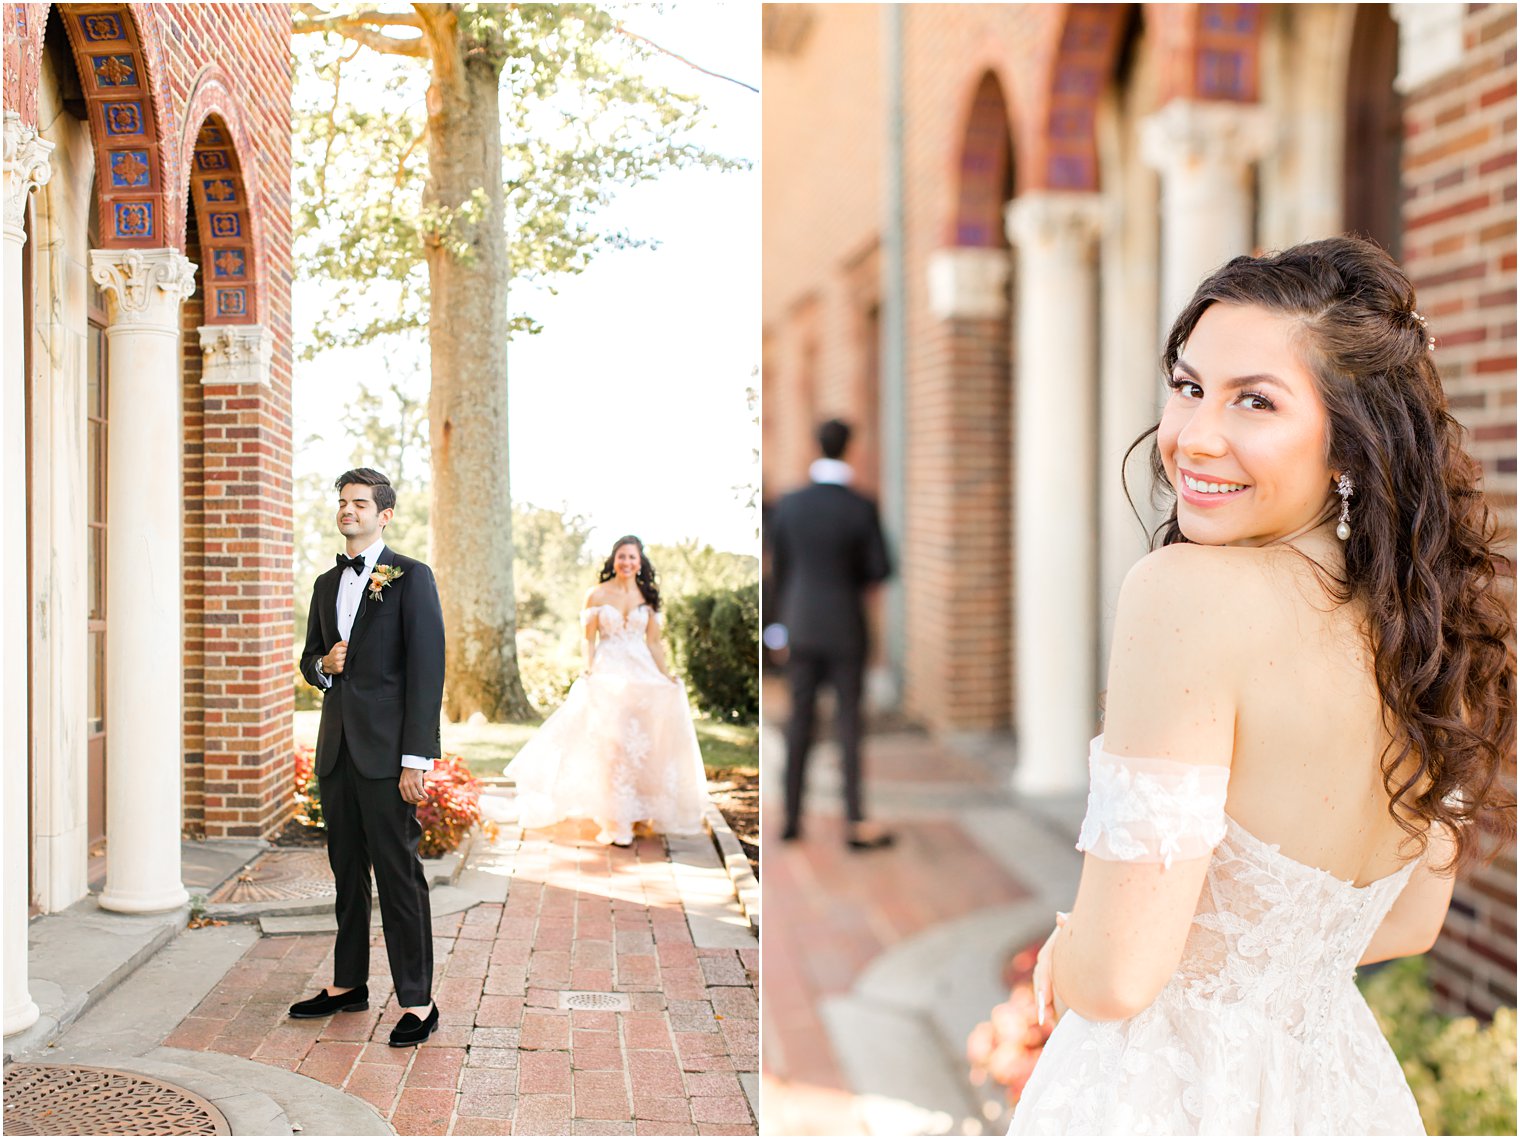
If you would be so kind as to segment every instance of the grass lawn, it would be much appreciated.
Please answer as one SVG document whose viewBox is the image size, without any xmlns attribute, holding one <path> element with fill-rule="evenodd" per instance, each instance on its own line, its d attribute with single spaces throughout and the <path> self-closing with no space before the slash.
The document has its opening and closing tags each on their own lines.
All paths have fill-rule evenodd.
<svg viewBox="0 0 1520 1139">
<path fill-rule="evenodd" d="M 477 776 L 496 776 L 537 729 L 536 725 L 486 723 L 477 726 L 445 723 L 442 728 L 442 745 L 445 752 L 462 756 Z M 698 719 L 695 726 L 705 765 L 708 769 L 738 767 L 758 770 L 758 727 Z M 315 745 L 320 711 L 299 711 L 294 714 L 295 743 L 310 746 Z"/>
</svg>

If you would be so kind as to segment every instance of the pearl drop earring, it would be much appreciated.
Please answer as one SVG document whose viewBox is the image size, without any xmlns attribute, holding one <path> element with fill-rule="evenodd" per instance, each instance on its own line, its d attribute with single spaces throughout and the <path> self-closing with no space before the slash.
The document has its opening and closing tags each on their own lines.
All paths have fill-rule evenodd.
<svg viewBox="0 0 1520 1139">
<path fill-rule="evenodd" d="M 1343 473 L 1338 477 L 1337 490 L 1342 500 L 1340 517 L 1336 529 L 1336 536 L 1343 542 L 1349 539 L 1351 532 L 1349 521 L 1349 503 L 1354 490 L 1354 484 L 1348 474 Z"/>
</svg>

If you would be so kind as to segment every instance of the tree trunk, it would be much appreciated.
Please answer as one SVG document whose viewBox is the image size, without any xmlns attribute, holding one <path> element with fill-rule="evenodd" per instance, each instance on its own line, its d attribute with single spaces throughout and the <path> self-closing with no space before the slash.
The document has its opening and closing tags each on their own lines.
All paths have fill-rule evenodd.
<svg viewBox="0 0 1520 1139">
<path fill-rule="evenodd" d="M 519 676 L 515 642 L 516 622 L 508 451 L 507 333 L 509 265 L 505 226 L 499 87 L 503 58 L 461 30 L 456 5 L 417 5 L 425 14 L 432 66 L 428 100 L 428 207 L 453 212 L 477 199 L 484 208 L 478 215 L 458 216 L 429 241 L 431 391 L 429 409 L 432 480 L 430 553 L 439 583 L 447 639 L 445 708 L 455 722 L 479 711 L 492 721 L 526 719 L 534 715 Z"/>
</svg>

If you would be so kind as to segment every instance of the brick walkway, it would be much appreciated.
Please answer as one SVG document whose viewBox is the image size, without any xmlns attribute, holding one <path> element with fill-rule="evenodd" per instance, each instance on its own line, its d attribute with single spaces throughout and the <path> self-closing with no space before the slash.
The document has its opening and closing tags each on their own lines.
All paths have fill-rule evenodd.
<svg viewBox="0 0 1520 1139">
<path fill-rule="evenodd" d="M 831 763 L 833 751 L 825 745 L 813 754 L 801 842 L 779 842 L 780 811 L 766 816 L 765 1053 L 762 1074 L 765 1133 L 780 1135 L 861 1135 L 868 1130 L 819 1006 L 821 1001 L 847 993 L 874 959 L 907 937 L 980 909 L 1027 898 L 1031 891 L 984 851 L 959 823 L 955 804 L 977 804 L 1000 791 L 987 769 L 914 732 L 867 736 L 863 753 L 868 813 L 896 831 L 894 847 L 874 852 L 848 852 Z M 778 729 L 766 736 L 766 802 L 778 803 L 783 762 Z M 814 763 L 824 768 L 812 779 Z"/>
<path fill-rule="evenodd" d="M 640 838 L 630 850 L 598 846 L 591 827 L 567 822 L 549 832 L 506 829 L 484 856 L 509 878 L 505 904 L 483 904 L 434 921 L 436 994 L 441 1027 L 422 1048 L 391 1049 L 386 1037 L 398 1017 L 378 925 L 372 945 L 371 1009 L 320 1020 L 290 1021 L 285 1008 L 332 980 L 331 934 L 262 938 L 163 1043 L 174 1047 L 225 1052 L 310 1076 L 370 1102 L 399 1134 L 754 1135 L 756 1123 L 739 1076 L 758 1069 L 758 948 L 700 948 L 687 922 L 676 870 L 660 838 Z M 560 992 L 569 989 L 628 994 L 631 1012 L 561 1011 Z"/>
</svg>

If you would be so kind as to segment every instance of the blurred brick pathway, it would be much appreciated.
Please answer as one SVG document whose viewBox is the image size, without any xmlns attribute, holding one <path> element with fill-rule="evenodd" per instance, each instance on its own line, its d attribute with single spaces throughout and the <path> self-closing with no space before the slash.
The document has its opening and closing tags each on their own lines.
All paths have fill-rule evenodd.
<svg viewBox="0 0 1520 1139">
<path fill-rule="evenodd" d="M 818 1006 L 822 999 L 846 993 L 873 959 L 905 938 L 979 909 L 1029 897 L 1029 890 L 989 857 L 956 820 L 955 803 L 977 804 L 1000 790 L 985 768 L 914 732 L 868 735 L 863 750 L 868 815 L 892 827 L 898 842 L 886 851 L 854 852 L 844 847 L 844 827 L 833 779 L 812 780 L 812 764 L 828 763 L 830 753 L 816 750 L 808 772 L 815 787 L 806 799 L 802 841 L 780 843 L 781 810 L 770 809 L 765 816 L 765 922 L 762 932 L 765 966 L 763 1132 L 778 1135 L 858 1135 L 867 1133 Z M 775 723 L 766 739 L 765 803 L 778 806 L 783 753 Z M 928 784 L 937 791 L 931 803 L 920 793 Z"/>
<path fill-rule="evenodd" d="M 439 1030 L 421 1048 L 391 1049 L 385 1041 L 398 1016 L 378 925 L 373 939 L 369 1011 L 296 1022 L 285 1015 L 288 1005 L 331 981 L 331 934 L 262 938 L 167 1039 L 167 1046 L 225 1052 L 310 1076 L 370 1102 L 399 1134 L 754 1135 L 756 1124 L 738 1075 L 758 1070 L 757 948 L 711 949 L 694 946 L 672 864 L 660 838 L 640 838 L 630 850 L 598 846 L 591 827 L 568 822 L 551 831 L 505 831 L 491 852 L 510 881 L 505 905 L 484 904 L 434 921 L 435 995 L 442 1016 Z M 556 1006 L 566 988 L 628 993 L 630 1012 L 562 1011 Z"/>
</svg>

